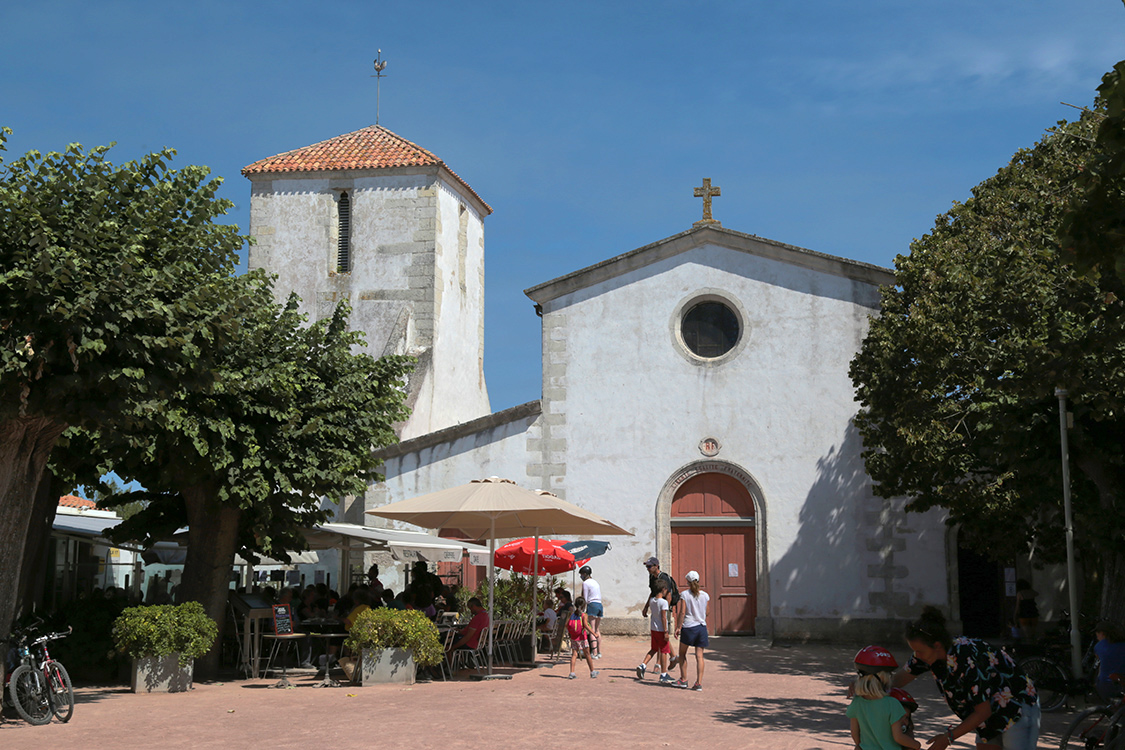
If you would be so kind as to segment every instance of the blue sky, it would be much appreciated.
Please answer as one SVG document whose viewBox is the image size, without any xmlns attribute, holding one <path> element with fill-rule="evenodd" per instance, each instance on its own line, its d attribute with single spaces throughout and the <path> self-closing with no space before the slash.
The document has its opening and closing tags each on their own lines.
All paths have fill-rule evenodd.
<svg viewBox="0 0 1125 750">
<path fill-rule="evenodd" d="M 1120 0 L 898 0 L 775 2 L 710 0 L 543 3 L 353 2 L 45 2 L 0 4 L 0 124 L 14 128 L 8 154 L 118 142 L 113 159 L 120 162 L 168 145 L 178 149 L 177 164 L 204 163 L 226 180 L 222 193 L 237 204 L 229 219 L 247 230 L 249 184 L 238 171 L 261 158 L 373 124 L 376 96 L 371 64 L 379 47 L 389 62 L 382 88 L 381 124 L 442 157 L 496 209 L 486 222 L 486 372 L 494 410 L 540 397 L 539 322 L 523 289 L 689 228 L 701 210 L 691 191 L 706 176 L 723 189 L 713 211 L 726 227 L 836 255 L 888 266 L 945 211 L 1057 120 L 1074 115 L 1062 102 L 1089 104 L 1102 74 L 1125 55 L 1125 11 Z"/>
</svg>

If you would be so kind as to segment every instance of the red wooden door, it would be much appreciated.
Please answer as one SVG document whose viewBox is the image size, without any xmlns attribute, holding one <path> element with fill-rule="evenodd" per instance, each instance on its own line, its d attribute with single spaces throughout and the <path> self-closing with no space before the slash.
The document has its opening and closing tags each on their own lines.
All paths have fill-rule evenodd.
<svg viewBox="0 0 1125 750">
<path fill-rule="evenodd" d="M 703 474 L 692 478 L 678 490 L 672 506 L 672 573 L 681 588 L 686 585 L 684 578 L 688 570 L 697 570 L 701 585 L 710 596 L 708 615 L 709 631 L 715 634 L 754 633 L 756 568 L 755 534 L 753 501 L 745 487 L 731 477 L 721 474 Z"/>
</svg>

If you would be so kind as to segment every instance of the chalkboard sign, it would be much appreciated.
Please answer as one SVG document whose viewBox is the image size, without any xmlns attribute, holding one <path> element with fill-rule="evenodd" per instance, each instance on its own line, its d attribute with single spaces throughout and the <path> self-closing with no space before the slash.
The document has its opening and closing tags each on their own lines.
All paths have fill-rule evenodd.
<svg viewBox="0 0 1125 750">
<path fill-rule="evenodd" d="M 281 604 L 283 605 L 273 605 L 273 610 L 274 632 L 278 635 L 285 635 L 293 633 L 293 623 L 290 605 Z"/>
</svg>

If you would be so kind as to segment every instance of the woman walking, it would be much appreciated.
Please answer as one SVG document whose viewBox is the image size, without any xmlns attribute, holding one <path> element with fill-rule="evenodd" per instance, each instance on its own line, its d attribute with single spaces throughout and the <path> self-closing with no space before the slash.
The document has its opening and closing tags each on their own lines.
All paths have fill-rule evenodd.
<svg viewBox="0 0 1125 750">
<path fill-rule="evenodd" d="M 679 652 L 672 663 L 680 666 L 680 678 L 673 686 L 684 688 L 688 688 L 686 662 L 688 647 L 695 647 L 697 677 L 691 689 L 695 691 L 702 691 L 702 682 L 705 664 L 704 652 L 709 643 L 706 621 L 706 612 L 709 596 L 700 586 L 699 573 L 693 570 L 686 573 L 687 589 L 681 593 L 681 600 L 684 604 L 684 615 L 682 624 L 677 625 L 676 636 L 679 640 Z"/>
<path fill-rule="evenodd" d="M 1035 750 L 1039 734 L 1040 710 L 1034 685 L 1005 651 L 979 640 L 962 637 L 952 638 L 947 630 L 944 615 L 934 607 L 925 607 L 918 620 L 908 625 L 905 637 L 914 654 L 904 670 L 895 676 L 894 687 L 901 687 L 927 671 L 931 672 L 950 708 L 962 722 L 929 740 L 927 749 L 944 750 L 958 738 L 975 731 L 977 750 Z"/>
</svg>

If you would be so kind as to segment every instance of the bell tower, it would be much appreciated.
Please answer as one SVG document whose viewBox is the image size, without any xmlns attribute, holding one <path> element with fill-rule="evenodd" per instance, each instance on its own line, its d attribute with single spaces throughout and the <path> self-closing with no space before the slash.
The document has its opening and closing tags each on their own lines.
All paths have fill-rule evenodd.
<svg viewBox="0 0 1125 750">
<path fill-rule="evenodd" d="M 493 211 L 465 181 L 432 153 L 377 125 L 254 162 L 241 171 L 251 182 L 251 199 L 249 268 L 261 268 L 277 276 L 276 293 L 282 301 L 293 291 L 301 297 L 301 310 L 313 320 L 329 316 L 337 303 L 346 299 L 352 307 L 351 328 L 364 332 L 369 353 L 377 357 L 387 354 L 408 354 L 419 359 L 408 385 L 408 405 L 413 413 L 400 429 L 401 439 L 419 436 L 491 413 L 483 371 L 484 252 L 483 219 Z"/>
</svg>

